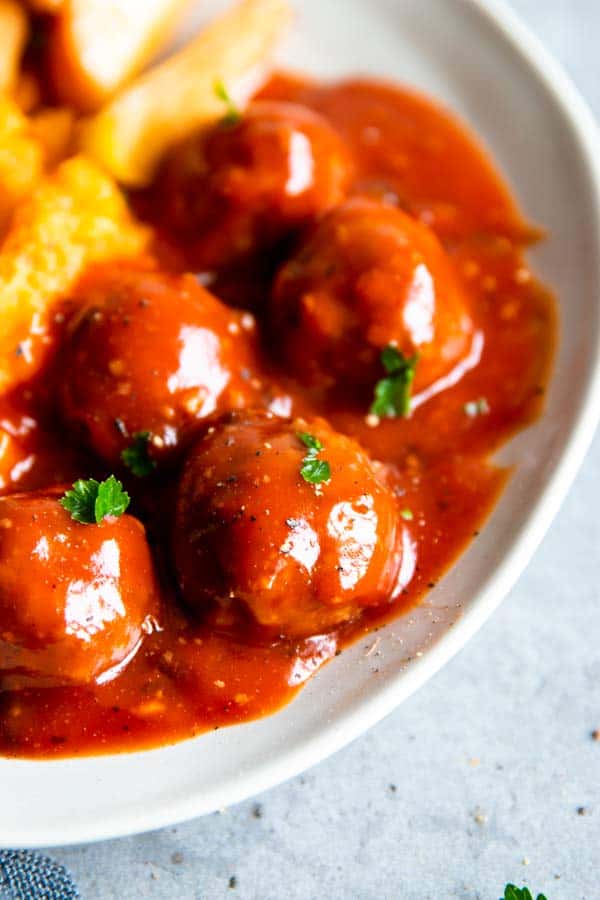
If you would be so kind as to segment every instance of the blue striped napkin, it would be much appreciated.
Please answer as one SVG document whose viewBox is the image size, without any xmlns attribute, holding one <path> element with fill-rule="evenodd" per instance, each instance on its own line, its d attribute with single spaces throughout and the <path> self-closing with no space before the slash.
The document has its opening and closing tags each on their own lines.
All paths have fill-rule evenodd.
<svg viewBox="0 0 600 900">
<path fill-rule="evenodd" d="M 20 850 L 0 850 L 0 900 L 78 900 L 80 895 L 68 871 L 61 865 L 41 854 Z"/>
</svg>

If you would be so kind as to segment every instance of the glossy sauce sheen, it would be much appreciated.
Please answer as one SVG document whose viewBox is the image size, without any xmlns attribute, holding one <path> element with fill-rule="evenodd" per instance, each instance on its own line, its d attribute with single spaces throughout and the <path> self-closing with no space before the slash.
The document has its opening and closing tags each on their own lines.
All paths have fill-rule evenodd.
<svg viewBox="0 0 600 900">
<path fill-rule="evenodd" d="M 473 326 L 472 369 L 429 399 L 417 389 L 411 419 L 383 420 L 376 428 L 367 422 L 369 399 L 325 394 L 318 382 L 303 388 L 273 361 L 263 379 L 276 378 L 278 392 L 292 396 L 295 415 L 324 416 L 336 430 L 355 438 L 375 459 L 394 466 L 402 491 L 401 506 L 412 513 L 406 556 L 416 567 L 406 586 L 391 604 L 367 611 L 360 620 L 318 637 L 267 641 L 248 625 L 232 634 L 194 623 L 175 601 L 168 564 L 162 560 L 163 594 L 162 630 L 150 634 L 129 666 L 113 681 L 92 687 L 34 688 L 0 693 L 0 752 L 7 755 L 38 757 L 129 750 L 171 742 L 212 729 L 269 714 L 291 699 L 301 684 L 341 648 L 416 603 L 477 532 L 498 495 L 507 474 L 486 461 L 499 445 L 541 412 L 555 338 L 555 317 L 553 299 L 532 277 L 522 253 L 537 234 L 523 221 L 510 194 L 473 138 L 446 112 L 412 92 L 363 80 L 321 87 L 278 75 L 263 92 L 264 99 L 301 103 L 323 114 L 343 136 L 354 156 L 354 191 L 388 201 L 432 228 L 449 254 L 458 281 L 469 298 Z M 12 485 L 0 485 L 2 493 L 70 481 L 85 474 L 102 474 L 83 452 L 65 448 L 64 437 L 46 411 L 53 385 L 43 382 L 0 401 L 0 457 L 16 453 Z M 168 477 L 161 485 L 150 481 L 133 511 L 148 521 L 151 539 L 160 538 L 161 511 L 172 490 Z M 248 293 L 243 274 L 232 274 L 222 286 L 229 299 L 245 300 Z M 486 398 L 479 415 L 467 415 L 464 406 Z"/>
</svg>

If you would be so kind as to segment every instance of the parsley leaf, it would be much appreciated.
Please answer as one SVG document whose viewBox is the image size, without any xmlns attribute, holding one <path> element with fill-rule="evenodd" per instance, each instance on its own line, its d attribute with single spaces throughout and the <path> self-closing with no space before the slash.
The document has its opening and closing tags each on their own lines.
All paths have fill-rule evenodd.
<svg viewBox="0 0 600 900">
<path fill-rule="evenodd" d="M 414 380 L 418 356 L 406 357 L 395 346 L 389 345 L 381 351 L 380 359 L 387 375 L 378 381 L 374 390 L 374 399 L 369 412 L 381 418 L 407 417 L 410 412 L 410 400 L 412 384 Z"/>
<path fill-rule="evenodd" d="M 307 449 L 307 453 L 302 462 L 300 473 L 304 480 L 309 483 L 316 484 L 330 480 L 331 476 L 331 470 L 329 462 L 317 458 L 317 454 L 325 448 L 317 437 L 305 432 L 298 432 L 297 436 Z"/>
<path fill-rule="evenodd" d="M 323 446 L 319 439 L 312 435 L 308 433 L 304 432 L 298 432 L 297 436 L 302 443 L 309 449 L 309 452 L 317 453 L 323 449 Z"/>
<path fill-rule="evenodd" d="M 304 480 L 310 483 L 315 484 L 330 480 L 331 476 L 330 463 L 324 460 L 319 460 L 315 458 L 306 457 L 303 462 L 300 472 Z"/>
<path fill-rule="evenodd" d="M 223 81 L 219 79 L 214 84 L 215 96 L 225 104 L 227 111 L 221 122 L 226 125 L 233 125 L 240 121 L 241 117 L 241 112 L 232 98 Z"/>
<path fill-rule="evenodd" d="M 78 479 L 59 501 L 65 510 L 70 513 L 73 519 L 82 524 L 100 524 L 106 516 L 121 516 L 129 506 L 130 497 L 122 488 L 122 484 L 112 475 L 102 483 L 92 478 L 86 480 Z"/>
<path fill-rule="evenodd" d="M 389 374 L 393 374 L 399 370 L 405 363 L 406 359 L 402 353 L 394 345 L 388 345 L 381 351 L 380 360 L 385 370 Z"/>
<path fill-rule="evenodd" d="M 148 447 L 151 435 L 147 430 L 142 432 L 138 432 L 133 435 L 133 443 L 122 451 L 121 456 L 122 461 L 136 477 L 145 477 L 151 474 L 156 467 L 156 462 L 149 457 Z"/>
<path fill-rule="evenodd" d="M 98 492 L 99 482 L 94 479 L 84 480 L 80 479 L 73 484 L 72 489 L 68 490 L 60 500 L 60 504 L 69 512 L 74 520 L 84 524 L 92 524 L 95 520 L 95 503 Z"/>
<path fill-rule="evenodd" d="M 129 505 L 130 501 L 129 495 L 124 490 L 121 482 L 112 475 L 99 485 L 94 507 L 95 519 L 98 524 L 107 516 L 119 517 L 125 512 Z"/>
<path fill-rule="evenodd" d="M 501 900 L 534 900 L 530 891 L 525 885 L 522 889 L 512 884 L 506 884 L 504 896 Z M 545 896 L 539 893 L 536 900 L 546 900 Z"/>
</svg>

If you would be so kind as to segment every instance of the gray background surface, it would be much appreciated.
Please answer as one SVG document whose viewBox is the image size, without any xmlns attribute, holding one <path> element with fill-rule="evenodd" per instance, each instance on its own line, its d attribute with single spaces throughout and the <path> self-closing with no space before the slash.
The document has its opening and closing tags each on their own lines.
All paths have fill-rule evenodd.
<svg viewBox="0 0 600 900">
<path fill-rule="evenodd" d="M 600 588 L 598 568 L 600 541 L 600 443 L 597 439 L 574 489 L 531 565 L 499 612 L 453 662 L 384 722 L 343 751 L 305 775 L 233 809 L 157 833 L 90 846 L 50 851 L 75 875 L 84 900 L 228 898 L 232 900 L 293 900 L 345 898 L 419 900 L 452 898 L 498 900 L 508 880 L 545 892 L 549 900 L 600 900 L 600 743 L 589 736 L 600 724 Z M 513 0 L 513 5 L 570 72 L 596 112 L 600 113 L 600 0 Z"/>
</svg>

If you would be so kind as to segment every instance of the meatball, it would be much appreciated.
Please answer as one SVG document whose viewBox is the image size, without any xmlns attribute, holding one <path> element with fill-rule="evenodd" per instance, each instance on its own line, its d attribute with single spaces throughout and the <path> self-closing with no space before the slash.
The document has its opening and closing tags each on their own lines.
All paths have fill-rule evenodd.
<svg viewBox="0 0 600 900">
<path fill-rule="evenodd" d="M 179 489 L 174 537 L 174 556 L 182 596 L 189 606 L 198 610 L 219 609 L 216 624 L 236 622 L 237 609 L 248 612 L 259 625 L 288 637 L 322 633 L 359 615 L 363 608 L 388 603 L 400 588 L 399 575 L 403 557 L 403 532 L 393 492 L 385 484 L 382 473 L 355 441 L 332 430 L 324 421 L 282 420 L 265 413 L 233 412 L 208 429 L 189 455 Z M 301 475 L 307 457 L 329 463 L 329 479 L 312 484 Z M 324 449 L 310 451 L 306 441 Z"/>
<path fill-rule="evenodd" d="M 234 125 L 225 121 L 210 132 L 197 136 L 172 152 L 158 181 L 158 200 L 165 209 L 166 223 L 181 235 L 189 246 L 191 258 L 198 269 L 209 270 L 218 269 L 268 248 L 312 221 L 342 200 L 345 194 L 351 167 L 347 151 L 340 137 L 321 116 L 303 107 L 285 103 L 255 102 Z"/>
<path fill-rule="evenodd" d="M 59 492 L 30 493 L 0 497 L 0 687 L 55 686 L 107 681 L 116 674 L 136 652 L 146 630 L 150 630 L 157 596 L 153 564 L 142 524 L 130 515 L 104 519 L 100 525 L 84 525 L 74 521 L 58 502 Z"/>
<path fill-rule="evenodd" d="M 275 281 L 272 300 L 273 324 L 285 362 L 304 383 L 332 384 L 337 380 L 372 385 L 382 374 L 380 357 L 383 347 L 394 345 L 408 358 L 418 354 L 414 389 L 419 392 L 450 372 L 467 356 L 472 343 L 473 325 L 465 299 L 451 265 L 435 235 L 429 229 L 393 206 L 357 197 L 338 207 L 313 230 L 291 259 L 282 267 Z"/>
<path fill-rule="evenodd" d="M 110 267 L 95 272 L 81 285 L 81 308 L 71 324 L 63 352 L 60 402 L 64 419 L 73 432 L 110 465 L 117 464 L 124 449 L 131 446 L 140 434 L 148 436 L 150 453 L 158 462 L 172 457 L 202 419 L 219 409 L 247 405 L 254 396 L 250 371 L 253 364 L 253 318 L 248 314 L 243 315 L 224 306 L 190 275 L 176 276 L 142 268 Z"/>
</svg>

